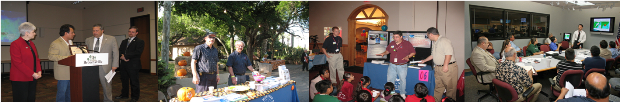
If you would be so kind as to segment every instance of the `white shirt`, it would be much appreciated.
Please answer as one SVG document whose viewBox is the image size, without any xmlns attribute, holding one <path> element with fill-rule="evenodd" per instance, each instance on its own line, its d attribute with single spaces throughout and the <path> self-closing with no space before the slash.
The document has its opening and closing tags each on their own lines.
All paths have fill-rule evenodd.
<svg viewBox="0 0 620 102">
<path fill-rule="evenodd" d="M 94 36 L 93 43 L 94 41 L 93 46 L 94 47 L 92 47 L 94 51 L 95 45 L 96 43 L 97 45 L 97 40 L 99 40 L 99 46 L 98 44 L 99 48 L 97 52 L 100 52 L 101 48 L 101 46 L 103 39 L 102 39 L 104 35 L 103 33 L 99 38 L 95 37 Z"/>
<path fill-rule="evenodd" d="M 130 44 L 135 37 L 132 37 L 128 39 L 128 43 L 127 46 Z"/>
<path fill-rule="evenodd" d="M 572 35 L 572 37 L 570 41 L 570 42 L 577 43 L 572 41 L 578 40 L 577 39 L 577 36 L 579 36 L 579 41 L 577 42 L 582 43 L 584 43 L 586 40 L 586 35 L 585 31 L 581 30 L 581 35 L 579 35 L 579 30 L 575 31 Z"/>
<path fill-rule="evenodd" d="M 550 45 L 551 41 L 550 38 L 546 38 L 544 42 L 545 43 L 549 43 Z"/>
<path fill-rule="evenodd" d="M 68 45 L 72 45 L 73 44 L 72 39 L 71 41 L 70 39 L 68 44 L 67 42 L 64 38 L 61 37 L 62 40 L 63 38 L 63 43 L 64 42 Z"/>
</svg>

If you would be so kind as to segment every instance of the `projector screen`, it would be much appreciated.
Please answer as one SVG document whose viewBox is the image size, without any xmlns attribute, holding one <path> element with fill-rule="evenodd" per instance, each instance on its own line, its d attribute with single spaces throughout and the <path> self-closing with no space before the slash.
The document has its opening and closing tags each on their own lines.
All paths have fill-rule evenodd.
<svg viewBox="0 0 620 102">
<path fill-rule="evenodd" d="M 18 28 L 19 25 L 24 22 L 27 22 L 27 5 L 26 1 L 2 1 L 1 4 L 1 45 L 10 45 L 12 41 L 16 40 L 20 36 Z"/>
<path fill-rule="evenodd" d="M 590 24 L 591 26 L 591 31 L 594 32 L 600 32 L 613 33 L 613 30 L 615 17 L 592 17 L 591 20 Z"/>
</svg>

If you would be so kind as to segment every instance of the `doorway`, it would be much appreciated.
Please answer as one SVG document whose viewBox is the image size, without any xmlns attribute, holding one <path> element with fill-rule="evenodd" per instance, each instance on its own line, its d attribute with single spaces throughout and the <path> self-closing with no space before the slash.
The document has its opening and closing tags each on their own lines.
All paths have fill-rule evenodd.
<svg viewBox="0 0 620 102">
<path fill-rule="evenodd" d="M 367 46 L 367 35 L 362 33 L 370 31 L 368 30 L 373 30 L 377 31 L 381 30 L 381 26 L 386 25 L 389 17 L 382 8 L 376 5 L 370 4 L 366 4 L 360 6 L 353 11 L 351 13 L 348 18 L 348 44 L 355 44 L 354 46 L 346 48 L 350 51 L 347 55 L 344 55 L 346 60 L 349 60 L 350 64 L 354 66 L 359 66 L 363 67 L 366 61 L 367 57 L 366 50 L 361 50 Z"/>
<path fill-rule="evenodd" d="M 150 72 L 151 65 L 150 62 L 151 61 L 150 57 L 151 53 L 150 46 L 150 33 L 150 15 L 148 14 L 146 15 L 144 15 L 130 18 L 130 26 L 136 26 L 138 29 L 138 34 L 135 36 L 138 38 L 144 40 L 145 46 L 144 44 L 144 49 L 140 58 L 142 67 L 140 71 L 143 72 Z"/>
</svg>

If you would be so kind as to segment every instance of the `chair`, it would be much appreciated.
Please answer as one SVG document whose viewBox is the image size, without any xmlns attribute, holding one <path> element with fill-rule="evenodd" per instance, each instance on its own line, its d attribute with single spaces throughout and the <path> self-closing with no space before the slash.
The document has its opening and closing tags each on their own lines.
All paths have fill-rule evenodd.
<svg viewBox="0 0 620 102">
<path fill-rule="evenodd" d="M 593 68 L 589 70 L 585 73 L 585 77 L 587 77 L 590 73 L 595 72 L 602 73 L 600 74 L 605 74 L 607 72 L 606 69 L 594 68 Z"/>
<path fill-rule="evenodd" d="M 487 97 L 487 96 L 491 96 L 497 99 L 497 97 L 490 93 L 494 92 L 493 91 L 493 89 L 494 89 L 492 85 L 490 85 L 488 84 L 492 84 L 490 83 L 485 83 L 477 81 L 479 75 L 490 74 L 489 72 L 484 72 L 478 73 L 474 67 L 471 63 L 470 59 L 468 58 L 466 61 L 466 62 L 470 68 L 474 76 L 475 78 L 476 76 L 476 81 L 481 84 L 486 85 L 489 85 L 489 89 L 490 90 L 478 90 L 478 94 L 480 94 L 480 92 L 484 92 L 487 93 L 483 96 L 479 98 L 478 97 L 478 102 L 481 102 L 481 99 Z M 480 77 L 482 78 L 484 77 Z M 484 79 L 480 79 L 482 80 Z"/>
<path fill-rule="evenodd" d="M 550 46 L 546 44 L 544 44 L 540 46 L 540 50 L 544 52 L 546 52 L 550 51 Z"/>
<path fill-rule="evenodd" d="M 584 74 L 583 70 L 567 70 L 561 75 L 559 83 L 558 83 L 561 88 L 565 87 L 565 82 L 568 81 L 575 87 L 579 87 L 582 80 Z M 555 96 L 559 96 L 561 90 L 555 90 L 552 88 L 549 89 L 553 92 L 554 97 Z M 553 87 L 553 83 L 555 83 L 551 77 L 550 79 L 550 83 L 551 81 L 552 85 L 551 87 Z M 549 96 L 550 100 L 554 100 L 557 98 L 550 97 Z"/>
<path fill-rule="evenodd" d="M 569 44 L 568 41 L 562 41 L 561 44 L 562 44 L 560 48 L 562 49 L 560 50 L 564 50 L 569 48 Z"/>
<path fill-rule="evenodd" d="M 521 50 L 523 54 L 523 56 L 528 56 L 526 54 L 528 46 L 524 46 L 522 50 L 521 48 Z"/>
<path fill-rule="evenodd" d="M 161 101 L 168 102 L 167 97 L 163 92 L 159 91 L 158 92 L 158 100 Z"/>
<path fill-rule="evenodd" d="M 497 79 L 493 79 L 492 82 L 496 89 L 495 93 L 498 97 L 498 101 L 501 102 L 513 102 L 517 100 L 518 100 L 518 94 L 515 89 L 511 85 L 507 83 Z M 530 95 L 530 94 L 533 90 L 533 88 L 529 88 L 523 92 L 522 95 L 523 97 L 527 98 L 526 102 L 528 102 L 532 100 L 534 95 Z M 529 94 L 529 98 L 528 96 Z"/>
<path fill-rule="evenodd" d="M 176 97 L 177 93 L 177 91 L 181 88 L 183 87 L 179 84 L 175 84 L 170 86 L 169 86 L 167 90 L 168 95 L 167 99 L 170 99 Z"/>
<path fill-rule="evenodd" d="M 611 75 L 607 72 L 610 71 L 614 71 L 615 61 L 615 59 L 613 58 L 609 58 L 611 59 L 606 59 L 606 62 L 605 73 L 600 73 L 603 74 L 606 76 L 610 76 Z"/>
</svg>

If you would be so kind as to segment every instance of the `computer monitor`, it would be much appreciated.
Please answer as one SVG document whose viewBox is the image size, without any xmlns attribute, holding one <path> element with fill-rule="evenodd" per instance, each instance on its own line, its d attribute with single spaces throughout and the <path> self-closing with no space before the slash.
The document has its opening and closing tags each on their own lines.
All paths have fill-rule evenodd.
<svg viewBox="0 0 620 102">
<path fill-rule="evenodd" d="M 564 33 L 563 37 L 564 35 L 563 39 L 566 41 L 570 40 L 571 34 L 572 33 Z"/>
</svg>

